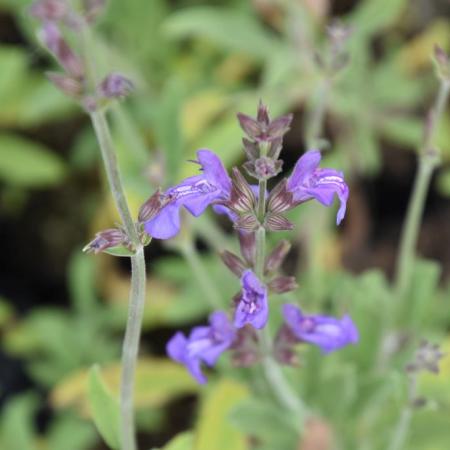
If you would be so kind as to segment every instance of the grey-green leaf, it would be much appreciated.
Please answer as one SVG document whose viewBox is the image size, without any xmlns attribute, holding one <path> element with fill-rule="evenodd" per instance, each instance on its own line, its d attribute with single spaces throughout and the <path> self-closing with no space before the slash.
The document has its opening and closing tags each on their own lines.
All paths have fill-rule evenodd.
<svg viewBox="0 0 450 450">
<path fill-rule="evenodd" d="M 91 368 L 88 381 L 88 396 L 92 412 L 94 422 L 100 434 L 107 444 L 114 450 L 118 450 L 120 446 L 119 417 L 119 403 L 113 396 L 107 387 L 102 377 L 98 366 L 96 365 Z"/>
<path fill-rule="evenodd" d="M 42 145 L 22 137 L 6 133 L 0 135 L 0 178 L 9 184 L 24 187 L 45 187 L 55 185 L 62 181 L 66 173 L 66 167 L 61 158 Z"/>
</svg>

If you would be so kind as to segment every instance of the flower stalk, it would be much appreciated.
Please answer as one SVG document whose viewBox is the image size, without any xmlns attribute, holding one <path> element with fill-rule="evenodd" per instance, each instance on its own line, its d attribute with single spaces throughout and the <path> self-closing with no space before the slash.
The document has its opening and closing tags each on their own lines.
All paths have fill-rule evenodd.
<svg viewBox="0 0 450 450">
<path fill-rule="evenodd" d="M 101 152 L 110 188 L 125 229 L 131 242 L 135 249 L 135 253 L 131 258 L 131 288 L 127 323 L 122 353 L 122 367 L 120 397 L 121 421 L 121 434 L 122 450 L 136 450 L 136 446 L 133 405 L 134 378 L 144 309 L 146 297 L 146 277 L 144 251 L 128 206 L 119 171 L 110 131 L 104 111 L 93 111 L 90 115 Z"/>
<path fill-rule="evenodd" d="M 304 410 L 303 405 L 296 392 L 294 392 L 284 375 L 280 367 L 274 359 L 272 353 L 272 344 L 268 334 L 267 327 L 259 331 L 261 342 L 263 359 L 262 364 L 265 376 L 269 384 L 280 403 L 290 411 L 296 415 L 299 422 L 303 422 Z M 256 276 L 262 281 L 264 280 L 264 271 L 266 247 L 266 235 L 265 228 L 261 225 L 256 232 L 256 246 L 255 269 Z M 258 212 L 263 211 L 263 215 L 259 217 L 261 221 L 265 215 L 266 193 L 266 188 L 267 184 L 266 180 L 259 180 Z"/>
<path fill-rule="evenodd" d="M 418 162 L 418 168 L 402 231 L 398 258 L 397 262 L 395 282 L 395 292 L 400 301 L 405 297 L 411 278 L 414 262 L 414 257 L 421 221 L 423 214 L 426 199 L 432 175 L 439 162 L 439 154 L 437 150 L 432 147 L 439 122 L 442 115 L 449 96 L 450 86 L 450 81 L 445 79 L 441 81 L 440 88 L 426 126 L 424 141 L 419 153 Z"/>
</svg>

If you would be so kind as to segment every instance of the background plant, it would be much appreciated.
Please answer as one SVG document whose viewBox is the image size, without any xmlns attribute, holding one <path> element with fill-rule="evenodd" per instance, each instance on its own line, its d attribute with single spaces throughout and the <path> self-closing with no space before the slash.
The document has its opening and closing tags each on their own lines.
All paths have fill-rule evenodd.
<svg viewBox="0 0 450 450">
<path fill-rule="evenodd" d="M 324 29 L 330 17 L 307 2 L 218 2 L 212 4 L 131 1 L 112 3 L 95 29 L 99 67 L 124 71 L 134 80 L 139 94 L 113 110 L 114 133 L 127 190 L 135 213 L 150 191 L 148 182 L 165 187 L 184 177 L 197 147 L 211 147 L 230 166 L 240 161 L 240 131 L 234 118 L 237 110 L 251 114 L 259 98 L 265 98 L 275 116 L 288 111 L 296 111 L 293 129 L 287 139 L 287 165 L 295 161 L 303 147 L 315 111 L 324 110 L 319 145 L 332 144 L 323 165 L 344 168 L 355 200 L 341 234 L 335 234 L 331 213 L 309 206 L 289 219 L 301 225 L 296 240 L 297 255 L 285 269 L 290 274 L 301 268 L 300 287 L 295 297 L 310 309 L 342 312 L 349 304 L 356 312 L 354 319 L 364 334 L 360 347 L 324 361 L 312 350 L 302 356 L 302 370 L 287 373 L 319 418 L 307 426 L 298 444 L 295 430 L 286 430 L 282 420 L 277 434 L 264 432 L 280 416 L 272 403 L 262 403 L 248 394 L 247 379 L 224 364 L 219 370 L 233 379 L 211 385 L 200 394 L 200 410 L 195 418 L 174 412 L 193 404 L 194 385 L 163 358 L 163 345 L 171 329 L 203 322 L 210 309 L 200 291 L 193 265 L 206 267 L 213 285 L 220 285 L 222 302 L 235 293 L 231 276 L 223 271 L 214 252 L 233 247 L 225 226 L 208 215 L 186 225 L 182 241 L 150 249 L 149 292 L 153 293 L 144 320 L 143 364 L 138 368 L 139 426 L 143 449 L 162 445 L 177 431 L 192 428 L 197 448 L 305 447 L 318 425 L 333 434 L 332 441 L 339 448 L 386 448 L 408 398 L 408 379 L 403 370 L 423 337 L 445 346 L 448 323 L 446 220 L 448 184 L 448 114 L 444 115 L 435 138 L 442 155 L 442 167 L 433 181 L 420 252 L 441 262 L 421 260 L 414 264 L 411 288 L 402 313 L 389 313 L 394 298 L 385 276 L 392 271 L 397 237 L 409 194 L 415 150 L 420 145 L 423 120 L 438 86 L 429 61 L 434 42 L 446 47 L 449 32 L 444 9 L 435 1 L 424 14 L 420 3 L 364 1 L 335 6 L 332 13 L 352 29 L 344 47 L 349 63 L 329 82 L 313 53 L 326 59 L 331 46 Z M 112 390 L 117 376 L 118 345 L 125 319 L 127 276 L 120 263 L 105 256 L 83 264 L 95 266 L 97 275 L 89 292 L 67 293 L 65 278 L 67 262 L 97 230 L 111 226 L 116 219 L 108 195 L 98 195 L 97 153 L 91 129 L 76 108 L 42 78 L 42 70 L 53 63 L 36 49 L 34 24 L 25 12 L 29 2 L 2 2 L 2 18 L 14 26 L 2 43 L 0 166 L 2 213 L 8 237 L 3 254 L 8 275 L 2 282 L 2 345 L 9 355 L 22 359 L 37 391 L 38 402 L 17 399 L 3 409 L 1 443 L 6 448 L 59 448 L 54 434 L 71 436 L 83 428 L 84 441 L 71 442 L 75 448 L 94 448 L 99 440 L 86 417 L 84 374 L 92 362 L 110 363 L 103 374 Z M 429 402 L 414 413 L 406 448 L 445 448 L 447 437 L 448 386 L 444 359 L 440 376 L 419 375 L 419 395 Z M 220 433 L 209 420 L 210 416 L 222 417 Z M 18 433 L 10 430 L 23 430 L 24 442 L 13 442 Z M 29 419 L 39 409 L 39 428 Z M 50 405 L 55 414 L 42 414 L 42 405 Z M 21 285 L 22 274 L 24 267 L 28 267 L 27 284 Z M 77 290 L 90 283 L 73 282 Z M 177 441 L 189 446 L 189 435 Z M 69 326 L 83 330 L 69 333 Z"/>
</svg>

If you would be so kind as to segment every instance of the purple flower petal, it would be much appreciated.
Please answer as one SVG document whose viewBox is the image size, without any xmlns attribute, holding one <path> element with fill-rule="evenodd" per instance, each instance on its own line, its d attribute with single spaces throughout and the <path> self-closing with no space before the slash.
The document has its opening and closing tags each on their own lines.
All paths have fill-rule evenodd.
<svg viewBox="0 0 450 450">
<path fill-rule="evenodd" d="M 242 289 L 241 296 L 237 305 L 235 313 L 234 323 L 237 328 L 241 328 L 247 324 L 251 324 L 254 328 L 259 329 L 263 328 L 267 324 L 269 309 L 268 310 L 267 287 L 261 283 L 254 273 L 250 270 L 246 270 L 241 277 L 241 281 Z"/>
<path fill-rule="evenodd" d="M 221 354 L 231 346 L 235 338 L 235 331 L 224 312 L 219 311 L 211 314 L 209 321 L 211 325 L 195 327 L 187 338 L 180 332 L 176 333 L 170 340 L 167 345 L 167 353 L 171 358 L 180 363 L 185 365 L 190 372 L 199 383 L 205 383 L 206 379 L 201 370 L 201 361 L 209 366 L 213 366 Z"/>
<path fill-rule="evenodd" d="M 349 191 L 342 172 L 331 169 L 325 169 L 317 168 L 321 158 L 320 152 L 316 151 L 310 151 L 301 156 L 296 164 L 292 173 L 287 182 L 287 188 L 293 195 L 294 202 L 304 202 L 313 198 L 326 206 L 331 206 L 335 193 L 341 202 L 336 221 L 339 226 L 345 215 L 347 199 L 348 199 Z"/>
<path fill-rule="evenodd" d="M 202 167 L 203 172 L 206 179 L 211 185 L 215 186 L 223 192 L 228 193 L 231 191 L 231 180 L 226 171 L 219 157 L 208 149 L 197 150 L 197 157 Z"/>
<path fill-rule="evenodd" d="M 319 346 L 324 353 L 328 353 L 341 348 L 349 344 L 354 344 L 358 342 L 359 338 L 359 333 L 354 323 L 348 315 L 343 316 L 341 320 L 333 317 L 316 315 L 305 316 L 298 307 L 288 304 L 283 306 L 283 316 L 286 323 L 299 341 L 307 342 Z"/>
<path fill-rule="evenodd" d="M 175 236 L 180 231 L 180 218 L 179 205 L 175 204 L 169 204 L 162 209 L 158 214 L 151 219 L 145 222 L 145 231 L 151 236 L 157 239 L 169 239 Z"/>
<path fill-rule="evenodd" d="M 174 236 L 179 232 L 180 224 L 179 211 L 181 207 L 185 207 L 193 216 L 200 216 L 210 204 L 218 199 L 226 201 L 229 197 L 231 188 L 231 181 L 223 165 L 217 155 L 208 150 L 199 150 L 197 153 L 198 159 L 201 166 L 202 174 L 187 178 L 177 185 L 168 189 L 162 196 L 165 202 L 165 206 L 150 220 L 145 223 L 145 229 L 148 234 L 157 239 L 168 239 Z"/>
</svg>

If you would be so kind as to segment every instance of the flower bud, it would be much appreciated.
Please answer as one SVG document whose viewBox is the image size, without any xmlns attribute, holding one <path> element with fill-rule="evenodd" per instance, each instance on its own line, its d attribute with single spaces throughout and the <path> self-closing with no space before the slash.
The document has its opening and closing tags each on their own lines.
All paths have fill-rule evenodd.
<svg viewBox="0 0 450 450">
<path fill-rule="evenodd" d="M 97 233 L 92 241 L 83 248 L 83 251 L 88 253 L 93 252 L 97 254 L 113 247 L 116 247 L 122 245 L 128 245 L 128 239 L 124 231 L 120 229 L 113 228 L 111 229 L 107 229 Z"/>
<path fill-rule="evenodd" d="M 281 240 L 272 251 L 266 259 L 265 264 L 265 273 L 268 274 L 272 273 L 278 270 L 281 266 L 283 262 L 291 248 L 290 242 L 286 240 Z"/>
<path fill-rule="evenodd" d="M 282 169 L 283 161 L 279 160 L 274 161 L 273 159 L 266 157 L 261 157 L 256 160 L 254 164 L 255 171 L 256 177 L 260 180 L 266 180 L 275 176 L 280 173 Z"/>
<path fill-rule="evenodd" d="M 285 324 L 283 324 L 278 331 L 274 342 L 273 351 L 273 355 L 278 362 L 284 365 L 297 366 L 299 365 L 298 357 L 295 351 L 295 346 L 298 342 L 298 340 L 289 327 Z"/>
<path fill-rule="evenodd" d="M 42 21 L 57 21 L 63 19 L 66 15 L 68 11 L 68 7 L 67 3 L 63 0 L 40 0 L 33 3 L 30 7 L 29 11 L 30 15 Z"/>
<path fill-rule="evenodd" d="M 414 360 L 406 366 L 406 371 L 411 373 L 418 372 L 424 372 L 426 371 L 437 374 L 439 373 L 439 362 L 445 355 L 440 349 L 439 345 L 435 344 L 432 344 L 424 339 L 420 344 L 418 349 L 416 352 Z"/>
<path fill-rule="evenodd" d="M 268 287 L 274 292 L 279 294 L 289 292 L 294 290 L 298 288 L 298 285 L 294 277 L 290 276 L 279 276 L 269 282 Z"/>
<path fill-rule="evenodd" d="M 48 21 L 39 32 L 38 36 L 41 41 L 50 51 L 68 74 L 76 78 L 82 79 L 84 74 L 84 66 L 82 61 L 71 49 L 67 43 L 63 38 L 57 25 Z"/>
<path fill-rule="evenodd" d="M 266 229 L 269 231 L 289 231 L 293 229 L 294 225 L 290 221 L 280 214 L 272 213 L 267 213 L 264 224 Z"/>
<path fill-rule="evenodd" d="M 240 248 L 241 253 L 245 260 L 250 267 L 254 266 L 256 253 L 256 238 L 254 233 L 242 232 L 238 233 Z"/>
<path fill-rule="evenodd" d="M 145 222 L 153 218 L 161 209 L 163 205 L 162 198 L 162 194 L 160 189 L 159 189 L 140 207 L 138 215 L 138 221 L 141 223 Z"/>
<path fill-rule="evenodd" d="M 110 99 L 119 98 L 124 98 L 130 94 L 134 90 L 134 86 L 132 82 L 127 78 L 120 74 L 116 73 L 111 73 L 105 77 L 103 81 L 98 86 L 97 90 L 100 96 Z"/>
<path fill-rule="evenodd" d="M 253 142 L 270 142 L 283 136 L 289 129 L 293 117 L 292 114 L 286 115 L 271 121 L 267 107 L 260 102 L 257 111 L 257 118 L 255 119 L 245 114 L 241 113 L 237 113 L 238 120 L 242 129 Z"/>
<path fill-rule="evenodd" d="M 295 204 L 293 200 L 293 194 L 287 190 L 287 180 L 283 179 L 274 187 L 270 193 L 267 206 L 268 212 L 276 214 L 286 211 L 292 208 Z"/>
<path fill-rule="evenodd" d="M 53 72 L 47 72 L 46 75 L 50 82 L 62 92 L 66 95 L 70 97 L 76 98 L 80 98 L 84 90 L 83 84 L 81 83 L 79 79 L 64 74 Z"/>
<path fill-rule="evenodd" d="M 235 340 L 231 348 L 232 352 L 232 361 L 234 366 L 239 367 L 249 367 L 259 362 L 262 356 L 260 351 L 259 340 L 258 336 L 254 328 L 248 325 L 238 329 Z"/>
<path fill-rule="evenodd" d="M 231 252 L 227 251 L 223 251 L 220 255 L 223 262 L 229 268 L 231 272 L 235 274 L 236 276 L 241 277 L 243 273 L 247 268 L 245 263 L 236 255 Z"/>
<path fill-rule="evenodd" d="M 259 147 L 257 143 L 249 140 L 245 138 L 242 139 L 242 140 L 245 152 L 249 161 L 253 161 L 259 157 Z"/>
<path fill-rule="evenodd" d="M 248 213 L 240 216 L 234 225 L 234 228 L 246 232 L 252 232 L 257 230 L 260 226 L 260 224 L 256 216 L 252 213 Z"/>
<path fill-rule="evenodd" d="M 232 188 L 230 196 L 230 200 L 227 202 L 227 206 L 239 214 L 244 213 L 252 213 L 256 206 L 256 198 L 250 186 L 241 173 L 237 168 L 233 168 L 232 173 L 233 173 Z"/>
<path fill-rule="evenodd" d="M 249 116 L 242 113 L 238 113 L 237 116 L 240 125 L 243 131 L 252 139 L 256 140 L 256 138 L 260 135 L 261 131 L 260 127 L 257 121 L 252 118 Z"/>
</svg>

